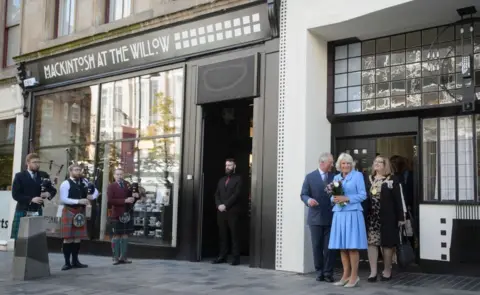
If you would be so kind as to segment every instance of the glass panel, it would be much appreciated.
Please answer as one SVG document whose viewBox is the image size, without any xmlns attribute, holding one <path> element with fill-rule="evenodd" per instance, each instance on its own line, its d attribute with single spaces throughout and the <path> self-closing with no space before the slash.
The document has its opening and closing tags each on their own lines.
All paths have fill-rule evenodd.
<svg viewBox="0 0 480 295">
<path fill-rule="evenodd" d="M 361 58 L 359 57 L 357 58 L 352 58 L 348 60 L 348 70 L 349 72 L 360 71 L 361 69 Z"/>
<path fill-rule="evenodd" d="M 141 77 L 141 92 L 140 113 L 141 136 L 153 136 L 173 134 L 180 134 L 182 131 L 183 99 L 184 83 L 184 70 L 181 68 Z"/>
<path fill-rule="evenodd" d="M 407 79 L 421 77 L 421 69 L 422 71 L 421 63 L 415 63 L 413 64 L 407 64 L 406 67 L 406 77 Z"/>
<path fill-rule="evenodd" d="M 110 15 L 109 19 L 110 21 L 114 21 L 119 20 L 128 16 L 131 15 L 131 0 L 110 0 Z"/>
<path fill-rule="evenodd" d="M 406 91 L 405 88 L 406 84 L 405 80 L 400 80 L 402 81 L 396 81 L 392 82 L 392 86 L 391 95 L 394 96 L 405 95 Z"/>
<path fill-rule="evenodd" d="M 422 157 L 423 161 L 422 165 L 423 177 L 423 194 L 424 200 L 438 200 L 438 184 L 437 177 L 438 179 L 437 165 L 438 167 L 437 152 L 438 147 L 437 144 L 437 131 L 438 133 L 437 119 L 425 119 L 421 122 L 423 123 L 422 134 Z"/>
<path fill-rule="evenodd" d="M 11 26 L 18 25 L 20 24 L 21 14 L 21 0 L 7 0 L 7 4 L 6 25 L 7 28 Z"/>
<path fill-rule="evenodd" d="M 382 83 L 376 84 L 376 97 L 385 97 L 390 96 L 390 83 L 388 82 L 384 83 Z"/>
<path fill-rule="evenodd" d="M 442 43 L 438 45 L 438 49 L 439 53 L 438 52 L 439 58 L 454 57 L 455 55 L 455 43 L 453 42 L 450 42 L 446 43 Z"/>
<path fill-rule="evenodd" d="M 72 144 L 83 144 L 95 141 L 96 131 L 98 96 L 98 85 L 86 87 L 44 95 L 37 97 L 35 138 L 34 142 L 36 146 L 46 146 Z"/>
<path fill-rule="evenodd" d="M 406 55 L 406 61 L 407 63 L 411 63 L 420 62 L 422 57 L 422 51 L 420 48 L 417 48 L 413 49 L 407 50 Z"/>
<path fill-rule="evenodd" d="M 474 69 L 480 69 L 480 53 L 476 54 L 474 56 Z"/>
<path fill-rule="evenodd" d="M 405 107 L 406 103 L 406 101 L 405 96 L 395 96 L 391 97 L 391 108 L 398 108 Z"/>
<path fill-rule="evenodd" d="M 334 97 L 334 101 L 337 102 L 347 101 L 347 88 L 338 88 L 340 89 L 335 89 Z"/>
<path fill-rule="evenodd" d="M 468 33 L 468 39 L 464 39 L 463 42 L 463 46 L 462 48 L 461 40 L 457 40 L 456 49 L 457 55 L 461 56 L 473 54 L 472 47 L 472 39 L 469 39 L 470 33 L 469 31 Z"/>
<path fill-rule="evenodd" d="M 370 55 L 375 54 L 375 40 L 370 40 L 362 43 L 362 55 Z"/>
<path fill-rule="evenodd" d="M 361 55 L 361 43 L 357 43 L 353 44 L 350 44 L 348 50 L 348 56 L 351 57 L 356 57 Z"/>
<path fill-rule="evenodd" d="M 376 82 L 385 82 L 390 80 L 390 68 L 381 68 L 376 70 Z"/>
<path fill-rule="evenodd" d="M 453 89 L 455 89 L 456 88 L 455 75 L 453 74 L 449 75 L 444 75 L 440 77 L 440 90 Z"/>
<path fill-rule="evenodd" d="M 391 55 L 391 65 L 396 65 L 405 64 L 406 59 L 406 55 L 405 51 L 400 51 L 398 52 L 393 52 Z"/>
<path fill-rule="evenodd" d="M 406 43 L 405 34 L 401 34 L 401 35 L 392 36 L 391 39 L 391 49 L 393 50 L 404 49 Z"/>
<path fill-rule="evenodd" d="M 367 100 L 362 100 L 362 111 L 374 111 L 375 109 L 375 99 L 371 99 Z"/>
<path fill-rule="evenodd" d="M 416 107 L 421 106 L 421 96 L 420 94 L 417 94 L 413 95 L 407 95 L 406 99 L 407 107 Z"/>
<path fill-rule="evenodd" d="M 11 191 L 12 179 L 13 164 L 14 156 L 15 129 L 16 119 L 11 119 L 7 120 L 0 120 L 0 133 L 2 137 L 0 141 L 0 191 Z"/>
<path fill-rule="evenodd" d="M 100 140 L 117 140 L 129 138 L 135 138 L 139 136 L 139 110 L 140 112 L 139 82 L 139 78 L 133 78 L 102 84 L 101 94 L 102 93 L 101 101 L 100 116 Z"/>
<path fill-rule="evenodd" d="M 409 48 L 416 47 L 421 45 L 421 32 L 417 31 L 418 32 L 407 33 L 406 36 L 406 47 Z"/>
<path fill-rule="evenodd" d="M 439 103 L 442 104 L 454 103 L 455 101 L 455 94 L 450 92 L 445 91 L 441 91 L 439 94 Z"/>
<path fill-rule="evenodd" d="M 50 164 L 42 164 L 41 169 L 49 174 L 54 184 L 57 189 L 57 193 L 51 202 L 46 202 L 43 210 L 43 214 L 48 222 L 46 223 L 47 229 L 46 231 L 48 236 L 60 237 L 60 220 L 56 217 L 57 213 L 58 205 L 60 205 L 59 188 L 61 184 L 68 176 L 68 166 L 74 161 L 80 164 L 84 169 L 83 176 L 93 182 L 95 177 L 94 161 L 95 157 L 95 146 L 93 145 L 71 146 L 67 149 L 65 147 L 53 148 L 44 148 L 37 150 L 41 161 L 44 163 L 52 163 Z M 92 220 L 94 220 L 101 216 L 96 214 L 96 206 L 100 204 L 101 200 L 97 200 L 96 202 L 92 202 Z M 89 232 L 89 237 L 98 233 L 93 232 Z M 97 189 L 101 192 L 101 187 L 97 184 Z"/>
<path fill-rule="evenodd" d="M 390 54 L 384 54 L 382 55 L 377 55 L 376 58 L 376 67 L 379 68 L 384 67 L 388 67 L 390 64 Z"/>
<path fill-rule="evenodd" d="M 349 86 L 360 85 L 361 83 L 361 72 L 353 72 L 348 74 L 348 84 Z"/>
<path fill-rule="evenodd" d="M 74 32 L 75 21 L 76 1 L 74 0 L 60 0 L 59 4 L 58 17 L 58 36 L 65 36 L 70 34 Z"/>
<path fill-rule="evenodd" d="M 455 117 L 448 117 L 439 119 L 440 123 L 440 162 L 441 166 L 440 168 L 441 182 L 441 200 L 456 200 L 456 173 L 455 169 L 456 165 L 455 152 Z"/>
<path fill-rule="evenodd" d="M 476 159 L 477 159 L 476 168 L 477 179 L 480 179 L 480 115 L 475 115 L 475 122 L 476 142 L 476 151 L 475 151 L 477 156 Z M 480 181 L 477 181 L 477 193 L 479 193 L 480 195 Z M 477 194 L 477 200 L 480 200 L 480 199 Z M 479 29 L 480 31 L 480 27 L 478 27 Z"/>
<path fill-rule="evenodd" d="M 367 71 L 362 71 L 362 84 L 371 84 L 375 83 L 375 70 L 371 70 Z"/>
<path fill-rule="evenodd" d="M 427 93 L 422 94 L 423 100 L 423 105 L 439 105 L 438 92 L 429 92 Z"/>
<path fill-rule="evenodd" d="M 375 67 L 375 56 L 367 56 L 362 58 L 362 70 L 374 69 Z"/>
<path fill-rule="evenodd" d="M 336 114 L 340 114 L 347 113 L 347 103 L 345 102 L 343 103 L 335 103 L 334 108 L 334 113 Z"/>
<path fill-rule="evenodd" d="M 347 85 L 347 74 L 338 74 L 340 75 L 335 75 L 335 88 L 346 87 Z"/>
<path fill-rule="evenodd" d="M 438 42 L 440 42 L 453 41 L 455 36 L 454 37 L 455 30 L 454 26 L 450 26 L 446 27 L 440 27 L 438 30 Z"/>
<path fill-rule="evenodd" d="M 362 88 L 362 99 L 367 99 L 374 98 L 375 96 L 375 84 L 370 84 L 372 85 L 363 85 Z"/>
<path fill-rule="evenodd" d="M 400 65 L 402 66 L 396 66 L 391 68 L 391 80 L 401 80 L 405 79 L 406 76 L 405 65 Z"/>
<path fill-rule="evenodd" d="M 429 45 L 435 42 L 437 38 L 437 28 L 433 28 L 431 29 L 423 30 L 422 33 L 422 44 L 425 45 Z"/>
<path fill-rule="evenodd" d="M 409 79 L 411 80 L 407 80 L 406 92 L 409 94 L 420 93 L 421 91 L 421 79 Z"/>
<path fill-rule="evenodd" d="M 428 61 L 438 59 L 439 55 L 439 52 L 436 45 L 432 45 L 434 46 L 424 46 L 422 49 L 422 61 Z"/>
<path fill-rule="evenodd" d="M 422 78 L 423 83 L 422 87 L 422 91 L 425 92 L 434 91 L 438 91 L 439 85 L 438 87 L 439 77 L 437 76 L 433 77 L 426 77 Z"/>
<path fill-rule="evenodd" d="M 348 101 L 356 100 L 360 100 L 361 96 L 361 87 L 349 87 L 348 90 Z"/>
<path fill-rule="evenodd" d="M 7 46 L 6 67 L 15 65 L 15 60 L 14 62 L 13 57 L 18 56 L 20 52 L 20 25 L 16 25 L 7 29 Z"/>
<path fill-rule="evenodd" d="M 377 39 L 376 42 L 376 53 L 382 53 L 390 51 L 391 46 L 390 43 L 390 37 L 384 37 L 386 38 Z"/>
<path fill-rule="evenodd" d="M 473 143 L 473 116 L 459 116 L 457 119 L 457 148 L 458 186 L 459 200 L 463 201 L 467 200 L 472 201 L 474 200 L 474 174 Z"/>
<path fill-rule="evenodd" d="M 347 64 L 348 66 L 347 60 L 337 60 L 339 61 L 335 61 L 335 73 L 337 74 L 347 72 L 348 69 Z"/>
<path fill-rule="evenodd" d="M 433 61 L 429 62 L 422 62 L 422 75 L 425 76 L 435 76 L 440 74 L 440 65 L 438 61 Z"/>
<path fill-rule="evenodd" d="M 361 101 L 351 101 L 353 102 L 348 102 L 348 111 L 349 113 L 360 112 L 361 110 Z"/>
<path fill-rule="evenodd" d="M 376 110 L 380 110 L 389 109 L 390 107 L 390 98 L 388 97 L 386 98 L 380 98 L 376 99 Z"/>
<path fill-rule="evenodd" d="M 343 45 L 345 46 L 339 46 L 335 47 L 335 60 L 342 59 L 348 58 L 347 57 L 347 53 L 348 49 L 347 45 Z"/>
</svg>

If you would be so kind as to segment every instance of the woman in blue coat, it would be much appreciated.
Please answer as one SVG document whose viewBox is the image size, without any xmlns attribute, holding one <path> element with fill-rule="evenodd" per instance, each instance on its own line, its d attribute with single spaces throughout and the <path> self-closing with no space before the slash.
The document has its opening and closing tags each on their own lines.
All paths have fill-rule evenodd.
<svg viewBox="0 0 480 295">
<path fill-rule="evenodd" d="M 333 208 L 334 213 L 329 244 L 329 249 L 335 249 L 340 250 L 343 269 L 343 275 L 340 281 L 335 283 L 336 286 L 343 286 L 347 288 L 356 287 L 360 280 L 358 276 L 359 256 L 359 250 L 363 250 L 368 249 L 365 222 L 363 214 L 362 202 L 366 199 L 366 192 L 364 178 L 363 174 L 355 170 L 355 164 L 353 159 L 349 154 L 343 153 L 338 157 L 336 164 L 336 170 L 342 172 L 334 177 L 334 182 L 337 181 L 341 182 L 344 194 L 343 196 L 332 196 L 332 202 L 335 204 Z"/>
</svg>

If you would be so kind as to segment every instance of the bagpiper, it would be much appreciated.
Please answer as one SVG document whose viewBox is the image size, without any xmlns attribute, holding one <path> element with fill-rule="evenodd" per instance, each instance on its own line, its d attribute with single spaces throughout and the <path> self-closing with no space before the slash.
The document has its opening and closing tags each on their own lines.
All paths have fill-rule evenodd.
<svg viewBox="0 0 480 295">
<path fill-rule="evenodd" d="M 51 184 L 49 175 L 45 172 L 39 170 L 41 161 L 38 155 L 39 154 L 31 153 L 26 156 L 26 163 L 27 169 L 21 172 L 15 174 L 12 186 L 12 196 L 15 201 L 17 201 L 15 213 L 12 225 L 11 238 L 15 240 L 17 239 L 20 222 L 20 219 L 26 216 L 41 216 L 43 213 L 43 204 L 46 199 L 50 200 L 56 195 L 57 191 Z"/>
<path fill-rule="evenodd" d="M 61 183 L 60 189 L 60 200 L 63 206 L 61 220 L 60 219 L 61 228 L 60 233 L 63 240 L 63 252 L 65 260 L 65 264 L 61 270 L 68 270 L 74 268 L 85 268 L 89 266 L 81 263 L 78 258 L 81 240 L 87 238 L 86 217 L 86 213 L 85 206 L 98 197 L 99 193 L 97 189 L 83 177 L 83 168 L 78 164 L 73 164 L 69 166 L 69 178 Z M 72 259 L 70 262 L 70 255 Z"/>
</svg>

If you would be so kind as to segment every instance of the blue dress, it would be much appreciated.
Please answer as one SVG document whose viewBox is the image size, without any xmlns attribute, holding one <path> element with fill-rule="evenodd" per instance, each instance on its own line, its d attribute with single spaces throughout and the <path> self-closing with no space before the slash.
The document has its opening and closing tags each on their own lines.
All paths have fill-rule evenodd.
<svg viewBox="0 0 480 295">
<path fill-rule="evenodd" d="M 329 249 L 345 249 L 354 250 L 367 249 L 367 236 L 365 222 L 361 202 L 366 199 L 366 192 L 364 178 L 362 173 L 357 171 L 351 171 L 344 179 L 340 173 L 334 177 L 334 181 L 341 181 L 343 187 L 344 195 L 350 199 L 349 203 L 344 206 L 336 205 L 332 209 L 334 213 L 329 243 Z"/>
</svg>

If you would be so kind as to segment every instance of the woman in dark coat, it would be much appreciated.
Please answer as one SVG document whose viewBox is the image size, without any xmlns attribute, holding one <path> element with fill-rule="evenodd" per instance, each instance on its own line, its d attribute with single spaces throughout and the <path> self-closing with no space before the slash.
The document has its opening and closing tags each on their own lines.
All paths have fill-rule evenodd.
<svg viewBox="0 0 480 295">
<path fill-rule="evenodd" d="M 393 251 L 399 242 L 399 226 L 404 225 L 405 219 L 400 190 L 400 185 L 398 179 L 393 175 L 389 159 L 378 155 L 374 160 L 372 172 L 366 187 L 370 204 L 369 212 L 367 220 L 368 254 L 371 272 L 368 281 L 373 282 L 377 281 L 378 257 L 378 251 L 381 246 L 383 251 L 384 270 L 381 276 L 381 280 L 386 281 L 391 279 L 392 261 Z"/>
</svg>

